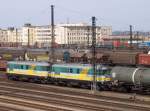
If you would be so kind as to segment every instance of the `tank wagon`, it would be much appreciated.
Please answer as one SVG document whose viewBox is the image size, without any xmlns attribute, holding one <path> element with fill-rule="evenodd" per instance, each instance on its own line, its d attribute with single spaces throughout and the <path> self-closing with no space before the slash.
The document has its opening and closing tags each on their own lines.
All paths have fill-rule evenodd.
<svg viewBox="0 0 150 111">
<path fill-rule="evenodd" d="M 137 67 L 138 68 L 134 67 L 117 67 L 119 66 L 112 68 L 111 72 L 112 76 L 112 79 L 114 83 L 112 84 L 118 88 L 122 88 L 126 90 L 127 91 L 135 90 L 142 91 L 150 91 L 150 70 L 149 68 Z"/>
<path fill-rule="evenodd" d="M 51 83 L 61 84 L 68 85 L 73 85 L 90 87 L 92 82 L 93 82 L 93 69 L 91 65 L 87 64 L 54 64 L 50 65 L 49 63 L 45 62 L 18 61 L 9 61 L 8 64 L 7 73 L 8 79 L 17 80 L 23 80 L 32 82 Z M 112 80 L 111 79 L 110 69 L 104 66 L 100 65 L 96 68 L 97 77 L 96 77 L 98 89 L 100 89 L 104 88 L 104 84 L 105 85 Z"/>
</svg>

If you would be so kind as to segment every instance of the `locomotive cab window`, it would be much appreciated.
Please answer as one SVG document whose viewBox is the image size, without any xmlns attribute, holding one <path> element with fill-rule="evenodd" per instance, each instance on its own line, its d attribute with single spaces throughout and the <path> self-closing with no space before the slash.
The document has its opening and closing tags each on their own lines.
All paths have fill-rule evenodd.
<svg viewBox="0 0 150 111">
<path fill-rule="evenodd" d="M 54 72 L 58 74 L 61 72 L 60 67 L 52 67 L 53 72 Z"/>
<path fill-rule="evenodd" d="M 73 69 L 71 67 L 69 72 L 72 73 L 73 73 Z"/>
<path fill-rule="evenodd" d="M 105 75 L 109 75 L 110 74 L 110 70 L 103 70 L 103 74 Z"/>
<path fill-rule="evenodd" d="M 12 64 L 8 64 L 9 69 L 12 70 L 14 69 L 14 65 Z"/>
<path fill-rule="evenodd" d="M 21 69 L 23 69 L 23 65 L 21 65 Z"/>
<path fill-rule="evenodd" d="M 29 66 L 27 65 L 23 65 L 23 69 L 25 70 L 29 69 Z"/>
<path fill-rule="evenodd" d="M 104 70 L 98 69 L 97 71 L 97 75 L 102 75 L 106 72 Z"/>
<path fill-rule="evenodd" d="M 77 71 L 77 74 L 80 74 L 80 69 L 75 70 Z"/>
</svg>

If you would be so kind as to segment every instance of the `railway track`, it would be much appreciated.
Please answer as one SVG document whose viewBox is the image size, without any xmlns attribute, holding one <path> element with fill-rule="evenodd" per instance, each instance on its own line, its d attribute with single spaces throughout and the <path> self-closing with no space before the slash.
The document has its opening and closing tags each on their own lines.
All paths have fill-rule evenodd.
<svg viewBox="0 0 150 111">
<path fill-rule="evenodd" d="M 104 97 L 97 95 L 92 95 L 88 93 L 84 93 L 88 91 L 89 90 L 83 90 L 68 88 L 64 87 L 60 87 L 48 85 L 35 84 L 31 83 L 19 82 L 14 81 L 0 80 L 0 106 L 3 106 L 2 108 L 0 107 L 0 110 L 5 111 L 6 108 L 11 109 L 13 110 L 11 111 L 23 111 L 21 110 L 28 111 L 78 111 L 127 111 L 125 110 L 132 111 L 150 111 L 150 106 L 148 102 L 143 103 L 141 102 L 122 99 L 112 98 L 108 97 Z"/>
</svg>

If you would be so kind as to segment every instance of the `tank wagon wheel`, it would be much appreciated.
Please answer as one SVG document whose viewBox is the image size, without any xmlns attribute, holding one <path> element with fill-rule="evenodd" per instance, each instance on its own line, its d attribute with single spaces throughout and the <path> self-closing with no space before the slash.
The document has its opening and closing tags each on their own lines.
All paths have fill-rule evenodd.
<svg viewBox="0 0 150 111">
<path fill-rule="evenodd" d="M 132 87 L 128 86 L 130 87 L 125 87 L 127 92 L 128 93 L 132 92 Z"/>
<path fill-rule="evenodd" d="M 128 88 L 126 87 L 120 87 L 116 90 L 119 92 L 128 93 L 132 91 Z"/>
</svg>

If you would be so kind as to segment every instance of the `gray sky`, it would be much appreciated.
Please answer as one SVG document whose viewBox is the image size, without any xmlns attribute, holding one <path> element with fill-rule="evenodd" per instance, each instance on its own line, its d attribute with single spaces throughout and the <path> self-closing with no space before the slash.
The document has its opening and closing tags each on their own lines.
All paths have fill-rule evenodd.
<svg viewBox="0 0 150 111">
<path fill-rule="evenodd" d="M 129 30 L 129 26 L 131 23 L 134 27 L 134 30 L 146 31 L 150 31 L 150 0 L 0 0 L 0 27 L 7 27 L 11 26 L 20 27 L 25 23 L 29 22 L 36 25 L 42 25 L 49 24 L 50 22 L 50 5 L 53 4 L 55 5 L 55 22 L 60 23 L 66 23 L 68 20 L 70 23 L 85 22 L 91 23 L 91 16 L 96 16 L 97 20 L 97 24 L 102 25 L 111 25 L 113 28 L 113 30 Z"/>
</svg>

